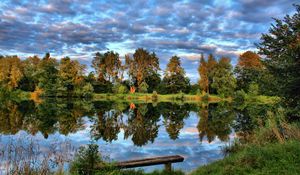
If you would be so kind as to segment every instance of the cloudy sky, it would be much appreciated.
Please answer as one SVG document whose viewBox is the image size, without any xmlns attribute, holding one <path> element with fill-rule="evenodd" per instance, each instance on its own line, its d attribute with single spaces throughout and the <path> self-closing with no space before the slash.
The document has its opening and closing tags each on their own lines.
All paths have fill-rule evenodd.
<svg viewBox="0 0 300 175">
<path fill-rule="evenodd" d="M 254 43 L 258 43 L 261 33 L 266 33 L 272 22 L 272 17 L 281 18 L 286 14 L 293 14 L 295 10 L 292 4 L 298 0 L 186 0 L 178 1 L 168 0 L 164 1 L 158 0 L 149 1 L 145 0 L 96 0 L 92 1 L 86 0 L 1 0 L 0 5 L 0 54 L 5 55 L 16 54 L 23 58 L 32 55 L 43 55 L 47 52 L 59 59 L 64 56 L 69 56 L 73 59 L 78 59 L 83 63 L 89 65 L 95 52 L 100 51 L 113 50 L 118 52 L 122 57 L 128 53 L 133 53 L 136 48 L 142 47 L 155 52 L 160 58 L 162 70 L 164 68 L 169 58 L 175 54 L 181 57 L 188 76 L 195 82 L 198 77 L 197 68 L 200 53 L 208 54 L 212 53 L 218 56 L 230 56 L 234 65 L 239 54 L 247 50 L 255 50 Z"/>
</svg>

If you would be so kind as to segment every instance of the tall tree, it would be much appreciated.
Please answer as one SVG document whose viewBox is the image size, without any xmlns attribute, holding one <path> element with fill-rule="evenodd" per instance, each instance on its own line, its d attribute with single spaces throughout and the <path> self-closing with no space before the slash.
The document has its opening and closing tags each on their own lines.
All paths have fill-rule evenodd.
<svg viewBox="0 0 300 175">
<path fill-rule="evenodd" d="M 58 76 L 59 74 L 60 85 L 68 91 L 68 92 L 73 91 L 76 86 L 83 86 L 84 80 L 84 76 L 83 78 L 85 67 L 85 66 L 80 64 L 77 60 L 72 60 L 68 57 L 64 57 L 66 58 L 62 58 L 60 62 L 59 67 Z"/>
<path fill-rule="evenodd" d="M 24 69 L 24 75 L 20 82 L 20 86 L 19 88 L 25 91 L 34 91 L 36 87 L 38 84 L 38 79 L 37 74 L 38 70 L 38 66 L 41 60 L 40 59 L 38 56 L 32 56 L 34 57 L 29 57 L 25 60 L 23 61 Z"/>
<path fill-rule="evenodd" d="M 238 63 L 234 70 L 237 80 L 237 88 L 239 89 L 243 89 L 247 91 L 248 91 L 249 85 L 254 83 L 258 84 L 260 80 L 262 77 L 263 69 L 263 65 L 259 56 L 259 55 L 251 51 L 247 51 L 240 55 L 240 56 L 238 60 Z"/>
<path fill-rule="evenodd" d="M 95 68 L 98 75 L 98 78 L 99 80 L 104 79 L 111 82 L 115 82 L 119 80 L 120 71 L 122 71 L 121 68 L 121 62 L 118 53 L 113 51 L 107 51 L 106 53 L 102 54 L 98 52 L 96 53 L 94 58 L 93 61 L 93 67 Z"/>
<path fill-rule="evenodd" d="M 222 95 L 226 97 L 231 96 L 232 96 L 236 87 L 236 80 L 233 75 L 232 68 L 230 61 L 230 59 L 226 57 L 222 57 L 215 66 L 213 73 L 213 81 L 211 85 L 211 87 L 215 89 L 219 95 Z"/>
<path fill-rule="evenodd" d="M 58 68 L 58 61 L 57 63 L 56 59 L 52 58 L 51 57 L 49 53 L 46 53 L 45 57 L 40 61 L 38 65 L 38 69 L 37 76 L 39 81 L 38 86 L 38 87 L 44 91 L 44 95 L 49 96 L 54 96 L 56 95 L 56 91 L 58 88 L 58 71 L 57 66 Z"/>
<path fill-rule="evenodd" d="M 217 62 L 214 56 L 212 55 L 214 54 L 209 54 L 207 63 L 208 79 L 208 92 L 211 93 L 216 93 L 216 90 L 214 89 L 213 88 L 211 85 L 213 83 L 214 71 L 215 67 L 217 64 Z"/>
<path fill-rule="evenodd" d="M 130 58 L 128 54 L 125 58 L 128 71 L 128 73 L 132 83 L 134 86 L 139 87 L 141 83 L 151 76 L 152 76 L 158 73 L 159 67 L 159 60 L 155 53 L 154 52 L 151 54 L 146 50 L 142 48 L 138 48 L 133 55 L 133 58 Z"/>
<path fill-rule="evenodd" d="M 190 80 L 185 76 L 185 72 L 181 65 L 181 62 L 179 57 L 175 56 L 173 56 L 170 60 L 167 66 L 162 83 L 162 84 L 164 87 L 166 93 L 177 93 L 181 91 L 187 93 L 189 92 L 190 88 Z"/>
<path fill-rule="evenodd" d="M 1 59 L 0 60 L 0 82 L 3 87 L 10 89 L 10 90 L 15 88 L 18 87 L 19 83 L 23 76 L 23 66 L 21 60 L 16 56 L 7 56 Z"/>
<path fill-rule="evenodd" d="M 198 68 L 198 73 L 199 71 L 200 78 L 199 82 L 200 88 L 202 91 L 203 92 L 208 93 L 209 82 L 208 81 L 208 72 L 207 63 L 204 58 L 203 54 L 201 54 L 200 63 L 199 67 Z"/>
<path fill-rule="evenodd" d="M 285 97 L 287 103 L 291 108 L 295 108 L 298 113 L 294 112 L 291 116 L 300 116 L 300 101 L 300 47 L 300 5 L 295 5 L 296 9 L 296 13 L 292 16 L 288 15 L 282 20 L 278 19 L 275 19 L 275 23 L 271 27 L 268 34 L 263 34 L 261 38 L 261 42 L 257 45 L 260 51 L 259 53 L 265 56 L 265 64 L 268 70 L 274 75 L 278 88 L 278 95 Z"/>
</svg>

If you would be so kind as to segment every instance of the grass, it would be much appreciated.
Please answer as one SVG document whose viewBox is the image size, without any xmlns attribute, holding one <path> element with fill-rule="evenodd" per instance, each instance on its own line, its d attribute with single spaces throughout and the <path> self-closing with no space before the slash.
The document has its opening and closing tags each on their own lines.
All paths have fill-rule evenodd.
<svg viewBox="0 0 300 175">
<path fill-rule="evenodd" d="M 282 144 L 278 143 L 270 143 L 266 145 L 262 146 L 258 145 L 249 145 L 241 151 L 230 156 L 222 160 L 218 161 L 206 166 L 201 167 L 192 173 L 190 175 L 205 175 L 212 174 L 216 175 L 245 174 L 259 174 L 263 175 L 272 174 L 283 174 L 287 175 L 298 174 L 300 171 L 300 141 L 289 141 Z"/>
<path fill-rule="evenodd" d="M 191 103 L 207 101 L 211 103 L 223 101 L 225 100 L 228 101 L 231 99 L 222 98 L 216 95 L 209 95 L 207 100 L 204 100 L 203 96 L 187 94 L 180 93 L 178 94 L 167 94 L 161 95 L 163 94 L 157 94 L 157 97 L 154 98 L 154 95 L 150 93 L 145 93 L 125 94 L 114 94 L 105 93 L 101 94 L 94 94 L 92 98 L 96 101 L 102 101 L 109 100 L 113 101 L 140 102 L 146 103 L 163 102 L 178 102 Z"/>
</svg>

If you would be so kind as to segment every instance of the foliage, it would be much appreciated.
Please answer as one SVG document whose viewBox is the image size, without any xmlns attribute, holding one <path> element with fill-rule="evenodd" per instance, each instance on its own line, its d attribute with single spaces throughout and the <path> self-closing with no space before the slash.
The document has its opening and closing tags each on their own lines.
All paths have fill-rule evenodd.
<svg viewBox="0 0 300 175">
<path fill-rule="evenodd" d="M 203 53 L 201 56 L 200 63 L 198 70 L 200 77 L 199 83 L 200 87 L 200 88 L 202 91 L 203 92 L 208 93 L 209 82 L 208 81 L 208 75 L 207 64 L 205 60 L 204 59 Z"/>
<path fill-rule="evenodd" d="M 249 86 L 249 89 L 248 94 L 254 96 L 260 95 L 259 94 L 259 85 L 255 83 L 251 83 Z"/>
<path fill-rule="evenodd" d="M 123 69 L 121 65 L 121 60 L 120 62 L 119 54 L 115 52 L 111 51 L 107 51 L 106 53 L 102 54 L 98 52 L 96 53 L 92 63 L 93 68 L 95 69 L 98 76 L 98 80 L 102 81 L 105 80 L 114 83 L 117 81 L 121 80 L 123 75 Z"/>
<path fill-rule="evenodd" d="M 19 86 L 18 85 L 20 81 L 23 77 L 23 67 L 20 59 L 16 56 L 8 56 L 1 59 L 0 60 L 0 84 L 6 88 L 12 90 L 10 89 L 14 89 Z"/>
<path fill-rule="evenodd" d="M 153 91 L 152 98 L 153 101 L 157 101 L 158 99 L 158 93 L 155 91 Z"/>
<path fill-rule="evenodd" d="M 282 97 L 285 97 L 286 102 L 290 108 L 294 111 L 290 113 L 291 116 L 295 116 L 299 117 L 296 111 L 299 111 L 300 87 L 300 60 L 300 42 L 299 38 L 300 32 L 300 5 L 295 5 L 296 9 L 296 13 L 292 16 L 288 15 L 282 20 L 278 19 L 275 19 L 275 24 L 272 24 L 268 34 L 262 34 L 261 41 L 258 45 L 259 53 L 265 56 L 264 63 L 266 67 L 274 77 L 274 80 L 278 89 L 277 93 Z"/>
<path fill-rule="evenodd" d="M 93 86 L 89 83 L 87 83 L 87 84 L 83 86 L 82 91 L 81 93 L 83 97 L 92 97 L 94 91 Z"/>
<path fill-rule="evenodd" d="M 84 82 L 83 74 L 84 72 L 85 66 L 81 65 L 77 60 L 72 60 L 68 57 L 66 57 L 61 59 L 58 69 L 58 74 L 59 82 L 60 86 L 66 90 L 66 93 L 70 94 L 76 88 L 83 86 Z"/>
<path fill-rule="evenodd" d="M 213 76 L 213 80 L 211 86 L 212 88 L 216 89 L 217 93 L 226 97 L 231 96 L 232 96 L 236 87 L 236 81 L 234 77 L 233 76 L 232 69 L 229 58 L 222 57 L 219 61 L 215 66 L 214 70 L 212 74 Z"/>
<path fill-rule="evenodd" d="M 128 92 L 128 89 L 125 85 L 118 83 L 114 85 L 113 88 L 113 92 L 117 94 L 124 94 Z"/>
<path fill-rule="evenodd" d="M 86 146 L 88 147 L 81 146 L 83 147 L 80 147 L 75 156 L 73 161 L 71 162 L 70 167 L 70 172 L 75 174 L 84 175 L 90 175 L 94 174 L 95 169 L 102 164 L 103 164 L 103 161 L 98 149 L 98 145 L 94 144 L 90 144 Z"/>
<path fill-rule="evenodd" d="M 149 87 L 147 83 L 145 82 L 143 82 L 139 85 L 138 90 L 140 93 L 147 93 L 148 91 L 148 87 Z"/>
<path fill-rule="evenodd" d="M 177 93 L 181 91 L 187 93 L 189 92 L 190 88 L 190 81 L 185 75 L 184 69 L 182 68 L 180 58 L 176 56 L 173 56 L 170 60 L 167 66 L 163 80 L 161 85 L 163 89 L 162 92 L 167 93 L 173 93 L 171 94 Z"/>
<path fill-rule="evenodd" d="M 129 55 L 126 55 L 125 60 L 126 64 L 125 66 L 128 70 L 128 74 L 133 85 L 139 87 L 140 85 L 143 81 L 147 81 L 148 84 L 149 82 L 150 77 L 154 75 L 156 77 L 159 69 L 159 60 L 155 53 L 154 52 L 150 54 L 148 51 L 142 48 L 138 48 L 133 55 L 133 58 L 130 58 Z M 155 88 L 152 86 L 151 84 L 151 88 Z M 146 80 L 147 78 L 148 76 L 148 81 Z"/>
<path fill-rule="evenodd" d="M 58 88 L 58 70 L 57 68 L 58 64 L 56 60 L 57 59 L 51 58 L 49 53 L 47 53 L 43 59 L 39 62 L 37 71 L 36 75 L 38 78 L 38 87 L 41 89 L 43 89 L 43 95 L 48 96 L 56 96 L 56 91 Z"/>
</svg>

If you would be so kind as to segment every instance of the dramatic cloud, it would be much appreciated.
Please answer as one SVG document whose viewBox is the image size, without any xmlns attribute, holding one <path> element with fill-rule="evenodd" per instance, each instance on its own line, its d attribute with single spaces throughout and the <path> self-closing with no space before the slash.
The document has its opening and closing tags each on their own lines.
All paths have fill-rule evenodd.
<svg viewBox="0 0 300 175">
<path fill-rule="evenodd" d="M 0 54 L 17 54 L 21 56 L 26 56 L 35 54 L 42 55 L 46 52 L 50 52 L 55 56 L 60 57 L 68 55 L 87 63 L 91 61 L 93 53 L 109 49 L 117 51 L 122 55 L 128 53 L 133 53 L 136 48 L 143 47 L 151 51 L 155 51 L 160 57 L 163 69 L 169 57 L 175 54 L 181 56 L 187 73 L 195 83 L 197 78 L 196 71 L 198 58 L 201 53 L 207 54 L 212 53 L 218 57 L 223 56 L 230 56 L 235 64 L 238 55 L 247 50 L 255 50 L 254 43 L 259 41 L 261 33 L 266 33 L 272 22 L 272 17 L 281 18 L 286 14 L 291 14 L 295 11 L 292 5 L 297 0 L 236 0 L 208 0 L 160 1 L 156 0 L 152 1 L 142 0 L 137 1 L 125 0 L 98 1 L 80 0 L 29 0 L 5 0 L 0 2 Z"/>
</svg>

